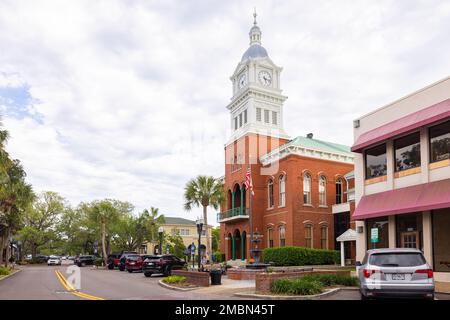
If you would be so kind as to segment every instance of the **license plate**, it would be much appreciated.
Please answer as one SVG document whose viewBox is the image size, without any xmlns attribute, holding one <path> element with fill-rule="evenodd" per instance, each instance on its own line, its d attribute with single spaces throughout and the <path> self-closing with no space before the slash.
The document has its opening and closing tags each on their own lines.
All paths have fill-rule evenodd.
<svg viewBox="0 0 450 320">
<path fill-rule="evenodd" d="M 392 280 L 405 280 L 405 275 L 403 274 L 392 274 Z"/>
</svg>

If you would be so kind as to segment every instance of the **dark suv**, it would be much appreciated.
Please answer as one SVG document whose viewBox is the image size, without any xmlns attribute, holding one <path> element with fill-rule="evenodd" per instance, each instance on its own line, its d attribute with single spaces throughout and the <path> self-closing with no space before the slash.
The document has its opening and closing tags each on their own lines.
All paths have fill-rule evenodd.
<svg viewBox="0 0 450 320">
<path fill-rule="evenodd" d="M 135 255 L 139 254 L 137 252 L 125 251 L 121 254 L 119 265 L 119 270 L 121 271 L 125 271 L 126 269 L 126 265 L 127 257 L 130 255 Z"/>
<path fill-rule="evenodd" d="M 169 255 L 162 255 L 152 257 L 145 260 L 143 266 L 143 272 L 146 277 L 151 277 L 152 274 L 163 274 L 167 276 L 171 275 L 171 271 L 174 269 L 180 269 L 187 263 L 183 259 L 179 259 L 179 258 L 173 255 L 167 254 Z"/>
<path fill-rule="evenodd" d="M 118 252 L 120 253 L 113 253 L 108 256 L 107 265 L 109 267 L 107 268 L 111 270 L 117 267 L 118 268 L 120 264 L 120 260 L 122 253 Z"/>
<path fill-rule="evenodd" d="M 95 257 L 95 256 L 90 255 L 86 255 L 84 256 L 80 256 L 76 258 L 75 263 L 78 267 L 82 267 L 88 265 L 94 265 Z"/>
</svg>

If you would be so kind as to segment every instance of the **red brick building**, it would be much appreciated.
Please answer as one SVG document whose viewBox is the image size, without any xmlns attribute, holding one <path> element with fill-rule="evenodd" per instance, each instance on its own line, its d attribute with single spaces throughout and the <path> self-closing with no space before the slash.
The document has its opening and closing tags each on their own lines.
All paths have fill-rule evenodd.
<svg viewBox="0 0 450 320">
<path fill-rule="evenodd" d="M 299 246 L 329 249 L 335 249 L 334 219 L 332 211 L 332 205 L 347 202 L 347 181 L 344 176 L 353 170 L 353 155 L 348 147 L 342 145 L 314 139 L 313 135 L 291 139 L 283 130 L 283 102 L 288 98 L 282 95 L 280 87 L 280 76 L 282 69 L 274 64 L 261 44 L 261 32 L 255 20 L 254 25 L 250 31 L 250 46 L 244 54 L 231 79 L 233 83 L 233 96 L 230 104 L 226 107 L 230 110 L 232 135 L 225 147 L 225 173 L 224 180 L 227 196 L 226 202 L 218 215 L 221 228 L 221 251 L 225 252 L 227 260 L 247 260 L 250 256 L 250 220 L 252 216 L 253 231 L 258 231 L 262 236 L 262 248 L 284 246 Z M 252 215 L 249 211 L 249 193 L 244 189 L 245 176 L 250 163 L 251 168 L 254 194 L 252 204 Z"/>
</svg>

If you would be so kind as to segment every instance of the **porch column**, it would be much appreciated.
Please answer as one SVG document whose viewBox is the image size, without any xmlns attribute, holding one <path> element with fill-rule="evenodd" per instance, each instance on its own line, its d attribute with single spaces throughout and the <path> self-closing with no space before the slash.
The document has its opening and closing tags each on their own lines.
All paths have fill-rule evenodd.
<svg viewBox="0 0 450 320">
<path fill-rule="evenodd" d="M 396 223 L 395 216 L 389 216 L 388 220 L 389 222 L 388 231 L 389 229 L 389 248 L 395 248 L 397 247 L 396 242 Z"/>
<path fill-rule="evenodd" d="M 424 211 L 423 214 L 422 218 L 423 228 L 423 249 L 424 255 L 428 263 L 431 265 L 433 264 L 433 259 L 432 255 L 433 250 L 432 237 L 432 229 L 431 216 L 431 212 L 429 211 Z"/>
<path fill-rule="evenodd" d="M 235 237 L 233 234 L 232 239 L 232 260 L 235 260 L 236 259 L 235 250 Z"/>
<path fill-rule="evenodd" d="M 341 262 L 341 266 L 345 267 L 345 254 L 344 245 L 344 241 L 341 241 L 340 244 L 340 248 Z"/>
<path fill-rule="evenodd" d="M 243 197 L 244 193 L 243 190 L 244 190 L 241 186 L 240 201 L 240 208 L 241 214 L 244 214 L 243 207 L 244 209 Z"/>
<path fill-rule="evenodd" d="M 235 193 L 233 190 L 232 195 L 232 209 L 236 208 L 235 207 Z"/>
</svg>

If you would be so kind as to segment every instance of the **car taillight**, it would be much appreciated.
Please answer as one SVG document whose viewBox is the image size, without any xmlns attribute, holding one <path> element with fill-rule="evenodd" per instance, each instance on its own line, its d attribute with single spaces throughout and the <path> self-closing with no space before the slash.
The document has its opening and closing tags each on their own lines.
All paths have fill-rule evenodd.
<svg viewBox="0 0 450 320">
<path fill-rule="evenodd" d="M 428 279 L 433 278 L 433 270 L 431 269 L 418 269 L 420 270 L 416 270 L 415 273 L 423 274 L 427 274 Z"/>
<path fill-rule="evenodd" d="M 364 269 L 363 272 L 364 277 L 366 278 L 370 278 L 370 276 L 376 273 L 380 273 L 380 270 L 368 269 Z"/>
</svg>

